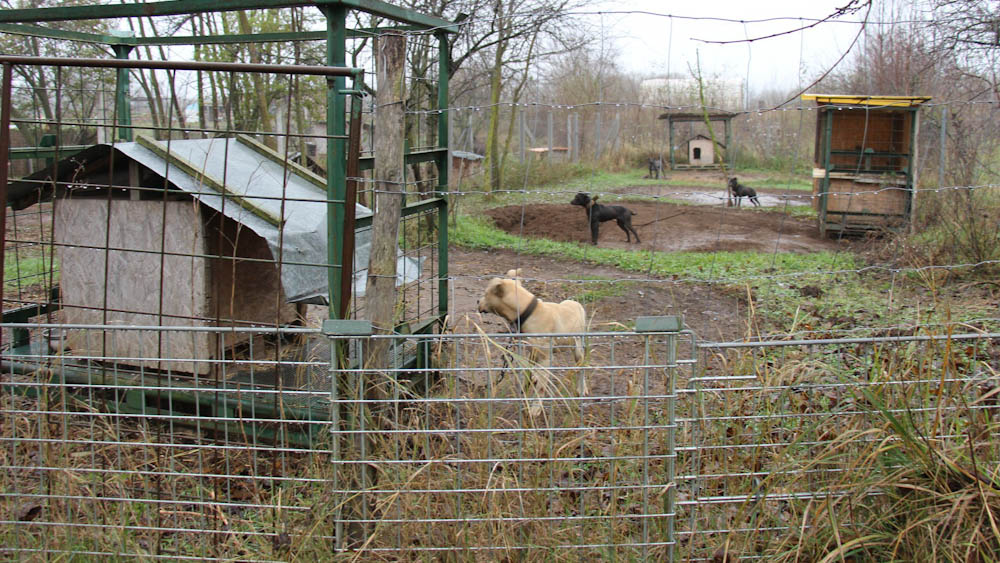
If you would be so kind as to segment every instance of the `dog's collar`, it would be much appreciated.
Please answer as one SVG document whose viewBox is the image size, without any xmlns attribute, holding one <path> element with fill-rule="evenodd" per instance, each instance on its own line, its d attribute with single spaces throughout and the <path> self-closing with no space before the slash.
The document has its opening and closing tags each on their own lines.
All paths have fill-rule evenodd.
<svg viewBox="0 0 1000 563">
<path fill-rule="evenodd" d="M 517 332 L 521 332 L 522 326 L 533 313 L 540 301 L 539 297 L 534 297 L 525 309 L 521 313 L 515 321 L 515 327 Z"/>
</svg>

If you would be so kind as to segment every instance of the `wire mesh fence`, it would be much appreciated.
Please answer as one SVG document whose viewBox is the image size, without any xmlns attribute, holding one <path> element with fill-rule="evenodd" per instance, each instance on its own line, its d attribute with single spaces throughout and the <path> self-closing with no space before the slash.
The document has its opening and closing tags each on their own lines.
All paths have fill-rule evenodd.
<svg viewBox="0 0 1000 563">
<path fill-rule="evenodd" d="M 676 359 L 677 333 L 589 333 L 589 363 L 580 366 L 556 359 L 545 366 L 526 359 L 534 347 L 555 347 L 555 358 L 566 355 L 556 338 L 501 335 L 417 335 L 392 341 L 401 364 L 390 370 L 370 371 L 351 358 L 347 370 L 320 358 L 273 359 L 265 343 L 247 347 L 240 357 L 214 361 L 217 378 L 168 374 L 139 366 L 144 358 L 93 357 L 77 353 L 54 355 L 4 355 L 4 526 L 11 532 L 4 549 L 11 555 L 70 553 L 172 558 L 281 559 L 331 551 L 367 552 L 407 558 L 453 552 L 489 557 L 512 552 L 531 557 L 557 549 L 571 549 L 583 555 L 667 559 L 673 546 L 673 385 L 679 371 L 691 370 L 693 358 Z M 257 331 L 249 340 L 301 336 L 354 359 L 363 356 L 368 337 L 300 331 L 290 334 Z M 91 338 L 114 338 L 154 329 L 81 327 Z M 407 359 L 420 352 L 435 359 L 424 367 Z"/>
<path fill-rule="evenodd" d="M 702 343 L 698 375 L 679 391 L 682 435 L 691 441 L 679 447 L 678 512 L 680 551 L 696 558 L 768 559 L 813 560 L 851 543 L 864 550 L 865 535 L 880 532 L 885 519 L 899 518 L 900 507 L 921 514 L 921 496 L 940 498 L 974 484 L 976 472 L 992 475 L 997 468 L 996 333 L 745 343 Z M 945 529 L 954 524 L 947 515 L 935 514 Z M 895 523 L 900 527 L 895 542 L 907 535 L 906 525 Z"/>
<path fill-rule="evenodd" d="M 556 345 L 551 337 L 450 334 L 416 343 L 436 358 L 433 369 L 375 375 L 360 369 L 341 374 L 347 384 L 334 401 L 344 426 L 334 431 L 341 448 L 332 459 L 340 483 L 331 491 L 341 499 L 339 546 L 349 549 L 391 553 L 395 557 L 443 556 L 444 551 L 489 558 L 509 555 L 532 558 L 557 550 L 569 550 L 582 557 L 666 558 L 672 547 L 671 475 L 673 468 L 673 382 L 681 366 L 673 355 L 677 334 L 595 333 L 587 335 L 591 362 L 580 366 L 558 359 L 546 366 L 528 361 L 533 347 Z M 429 393 L 414 394 L 412 389 L 430 389 Z"/>
<path fill-rule="evenodd" d="M 212 377 L 166 372 L 142 366 L 148 360 L 174 357 L 166 347 L 147 358 L 92 356 L 78 352 L 5 354 L 3 395 L 4 551 L 11 556 L 78 554 L 207 559 L 284 560 L 341 552 L 345 557 L 436 558 L 546 557 L 555 555 L 646 560 L 711 560 L 722 550 L 740 560 L 798 549 L 806 559 L 815 556 L 812 535 L 828 533 L 831 518 L 847 540 L 859 536 L 876 512 L 899 500 L 899 486 L 886 476 L 920 463 L 920 444 L 955 464 L 953 481 L 997 468 L 997 372 L 990 367 L 999 334 L 852 339 L 817 342 L 699 343 L 686 331 L 588 333 L 586 361 L 573 362 L 571 335 L 463 334 L 374 337 L 365 321 L 332 321 L 320 330 L 247 331 L 247 344 L 229 358 L 213 360 Z M 79 330 L 96 340 L 120 338 L 131 332 L 163 333 L 171 328 L 38 325 L 37 330 Z M 372 371 L 360 361 L 371 342 L 389 337 L 394 367 Z M 301 339 L 312 354 L 273 355 L 281 340 Z M 901 454 L 887 465 L 873 453 L 902 445 Z M 550 357 L 532 361 L 539 348 Z M 214 330 L 221 340 L 233 331 Z"/>
</svg>

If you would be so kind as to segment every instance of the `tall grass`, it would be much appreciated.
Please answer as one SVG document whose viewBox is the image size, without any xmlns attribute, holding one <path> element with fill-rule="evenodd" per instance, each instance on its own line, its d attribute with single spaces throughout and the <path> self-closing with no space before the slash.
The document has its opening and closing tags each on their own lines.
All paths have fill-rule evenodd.
<svg viewBox="0 0 1000 563">
<path fill-rule="evenodd" d="M 1000 188 L 990 187 L 971 190 L 954 190 L 943 193 L 923 192 L 917 204 L 917 227 L 913 235 L 904 240 L 909 244 L 909 257 L 914 260 L 956 264 L 1000 261 L 1000 208 Z M 987 274 L 1000 271 L 1000 264 L 984 264 L 980 271 Z"/>
<path fill-rule="evenodd" d="M 386 380 L 387 403 L 357 402 L 344 406 L 342 430 L 372 429 L 363 437 L 343 435 L 336 455 L 322 438 L 313 453 L 217 448 L 193 431 L 145 417 L 97 417 L 94 406 L 60 390 L 32 399 L 4 392 L 0 400 L 11 424 L 3 427 L 10 444 L 0 451 L 3 520 L 17 523 L 0 529 L 4 549 L 61 551 L 68 560 L 94 551 L 141 559 L 156 556 L 289 560 L 550 560 L 575 559 L 665 560 L 666 545 L 639 546 L 644 540 L 659 545 L 667 536 L 667 519 L 661 515 L 668 494 L 663 453 L 670 422 L 664 380 L 651 383 L 641 360 L 644 341 L 634 338 L 592 342 L 590 366 L 556 372 L 528 363 L 517 350 L 486 337 L 441 342 L 434 355 L 446 375 L 430 385 L 426 397 L 407 392 L 406 379 L 425 375 L 401 372 Z M 986 345 L 946 342 L 859 346 L 851 343 L 713 354 L 691 382 L 684 371 L 675 372 L 677 387 L 690 390 L 678 397 L 678 492 L 676 560 L 735 560 L 741 556 L 770 561 L 992 561 L 1000 551 L 1000 483 L 997 478 L 1000 379 Z M 586 375 L 593 384 L 612 377 L 615 400 L 578 401 L 573 377 Z M 338 540 L 348 551 L 333 555 L 338 517 L 346 520 Z M 369 396 L 346 381 L 344 397 Z"/>
<path fill-rule="evenodd" d="M 989 342 L 967 346 L 952 342 L 828 347 L 812 356 L 805 349 L 782 353 L 778 364 L 775 351 L 738 354 L 727 365 L 756 372 L 764 388 L 753 393 L 736 390 L 707 394 L 703 406 L 714 418 L 765 413 L 765 418 L 747 417 L 753 427 L 745 432 L 719 422 L 708 422 L 702 440 L 706 444 L 772 443 L 748 451 L 756 455 L 713 456 L 707 460 L 712 474 L 748 475 L 746 467 L 760 470 L 743 483 L 734 477 L 711 480 L 714 495 L 745 494 L 745 500 L 702 524 L 733 530 L 706 544 L 723 561 L 754 554 L 770 561 L 994 561 L 1000 553 L 1000 481 L 997 477 L 998 373 L 989 363 Z"/>
</svg>

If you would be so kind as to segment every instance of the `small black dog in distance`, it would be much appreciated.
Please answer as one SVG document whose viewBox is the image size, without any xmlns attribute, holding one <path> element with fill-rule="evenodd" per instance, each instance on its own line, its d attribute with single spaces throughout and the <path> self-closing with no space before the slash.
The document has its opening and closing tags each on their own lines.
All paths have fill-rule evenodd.
<svg viewBox="0 0 1000 563">
<path fill-rule="evenodd" d="M 736 206 L 739 207 L 741 203 L 742 197 L 748 197 L 751 203 L 753 203 L 756 207 L 760 205 L 757 196 L 756 191 L 752 188 L 739 184 L 736 177 L 732 177 L 728 183 L 729 187 L 736 199 Z"/>
<path fill-rule="evenodd" d="M 658 158 L 648 158 L 648 167 L 649 173 L 648 178 L 654 178 L 659 179 L 662 168 L 662 161 Z"/>
<path fill-rule="evenodd" d="M 632 216 L 637 215 L 632 211 L 620 205 L 604 205 L 596 202 L 599 196 L 591 198 L 588 193 L 579 192 L 570 203 L 584 207 L 586 211 L 591 231 L 592 244 L 597 245 L 600 222 L 615 220 L 618 225 L 626 234 L 627 242 L 631 242 L 631 235 L 635 235 L 636 243 L 640 242 L 639 236 L 631 223 Z"/>
</svg>

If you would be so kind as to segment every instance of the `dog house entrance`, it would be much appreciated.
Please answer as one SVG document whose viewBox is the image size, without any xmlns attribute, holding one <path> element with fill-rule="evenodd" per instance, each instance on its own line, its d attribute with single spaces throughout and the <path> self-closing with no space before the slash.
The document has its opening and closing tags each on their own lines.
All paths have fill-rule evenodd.
<svg viewBox="0 0 1000 563">
<path fill-rule="evenodd" d="M 701 148 L 699 147 L 694 147 L 693 150 L 693 156 L 695 160 L 700 160 L 701 158 Z"/>
</svg>

